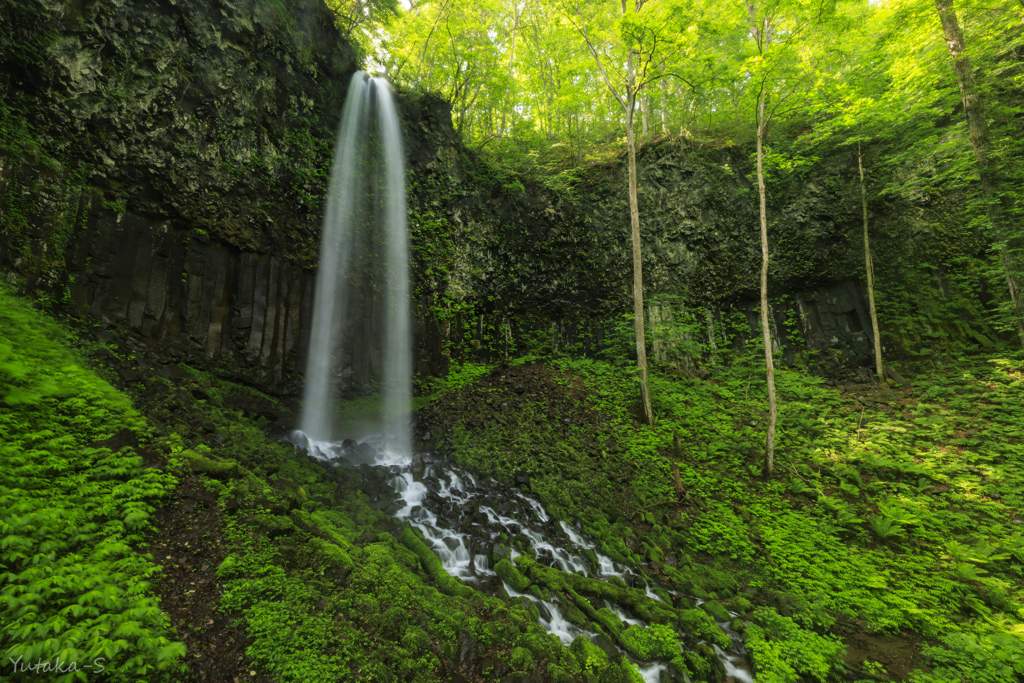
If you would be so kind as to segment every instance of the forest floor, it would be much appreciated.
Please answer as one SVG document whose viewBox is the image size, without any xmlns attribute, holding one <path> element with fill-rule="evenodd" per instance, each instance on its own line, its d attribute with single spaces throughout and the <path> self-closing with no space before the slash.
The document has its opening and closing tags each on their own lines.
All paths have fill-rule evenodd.
<svg viewBox="0 0 1024 683">
<path fill-rule="evenodd" d="M 760 681 L 834 680 L 1009 681 L 1024 675 L 1024 533 L 1024 356 L 1010 353 L 953 357 L 909 377 L 912 387 L 877 386 L 849 370 L 820 375 L 779 369 L 781 410 L 776 469 L 770 478 L 762 472 L 764 378 L 752 352 L 710 364 L 698 380 L 664 367 L 651 375 L 657 424 L 641 426 L 633 413 L 637 389 L 630 365 L 586 359 L 525 357 L 496 365 L 464 364 L 432 387 L 416 415 L 416 445 L 539 496 L 552 516 L 576 525 L 615 560 L 635 567 L 659 587 L 702 600 L 700 611 L 679 606 L 653 614 L 678 628 L 697 612 L 740 611 L 744 638 Z M 334 469 L 302 456 L 276 438 L 294 424 L 294 405 L 151 352 L 116 330 L 69 327 L 46 318 L 3 289 L 0 310 L 0 456 L 0 504 L 4 506 L 0 644 L 6 656 L 105 662 L 110 680 L 283 681 L 321 680 L 502 681 L 636 680 L 629 667 L 578 641 L 569 649 L 544 632 L 527 606 L 479 593 L 441 577 L 436 558 L 388 513 L 395 494 L 371 468 Z M 588 608 L 585 580 L 564 576 L 564 595 Z M 691 680 L 720 680 L 693 657 L 685 662 Z M 372 399 L 348 403 L 350 413 L 372 409 Z M 680 645 L 696 648 L 696 640 L 680 632 Z"/>
</svg>

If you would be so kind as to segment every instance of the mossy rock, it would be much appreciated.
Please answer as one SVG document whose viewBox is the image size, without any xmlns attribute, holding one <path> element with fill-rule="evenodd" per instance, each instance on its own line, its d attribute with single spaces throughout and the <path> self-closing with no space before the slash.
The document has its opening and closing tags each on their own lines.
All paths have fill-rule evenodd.
<svg viewBox="0 0 1024 683">
<path fill-rule="evenodd" d="M 655 544 L 642 543 L 645 548 L 645 557 L 648 561 L 660 563 L 664 561 L 664 551 Z"/>
<path fill-rule="evenodd" d="M 410 527 L 405 527 L 402 533 L 401 538 L 402 543 L 418 557 L 428 575 L 433 579 L 435 583 L 442 591 L 451 595 L 466 597 L 472 597 L 475 591 L 447 573 L 444 569 L 438 557 L 425 544 L 417 533 Z"/>
<path fill-rule="evenodd" d="M 694 636 L 700 640 L 709 640 L 724 648 L 728 648 L 731 642 L 728 636 L 714 621 L 709 614 L 699 608 L 678 611 L 678 625 L 684 633 Z"/>
<path fill-rule="evenodd" d="M 677 612 L 669 606 L 654 600 L 646 599 L 637 603 L 633 607 L 634 612 L 641 618 L 651 623 L 669 624 L 677 621 Z"/>
<path fill-rule="evenodd" d="M 512 650 L 510 664 L 515 672 L 527 672 L 532 670 L 535 666 L 533 656 L 529 650 L 523 647 L 517 647 Z"/>
<path fill-rule="evenodd" d="M 687 651 L 683 655 L 686 669 L 689 673 L 690 678 L 693 683 L 714 683 L 713 673 L 713 669 L 710 662 L 700 654 L 694 651 Z"/>
<path fill-rule="evenodd" d="M 562 606 L 564 610 L 566 618 L 571 623 L 581 628 L 586 628 L 589 621 L 586 615 L 577 607 L 573 604 L 563 600 Z"/>
<path fill-rule="evenodd" d="M 579 664 L 582 670 L 588 672 L 598 672 L 606 668 L 609 664 L 608 657 L 602 649 L 593 643 L 584 635 L 579 635 L 572 642 L 569 649 L 572 654 Z"/>
<path fill-rule="evenodd" d="M 563 650 L 562 644 L 558 636 L 548 633 L 529 633 L 522 638 L 521 642 L 533 655 L 537 659 L 548 659 L 556 661 Z"/>
<path fill-rule="evenodd" d="M 518 592 L 526 592 L 529 588 L 531 581 L 525 576 L 510 562 L 506 559 L 502 559 L 494 567 L 495 572 L 512 588 Z"/>
<path fill-rule="evenodd" d="M 289 535 L 297 531 L 297 528 L 292 520 L 288 517 L 278 515 L 266 514 L 258 514 L 255 519 L 256 523 L 264 530 L 268 537 L 273 538 Z"/>
<path fill-rule="evenodd" d="M 717 621 L 720 622 L 729 622 L 732 618 L 728 611 L 721 603 L 716 600 L 711 600 L 702 604 L 700 607 Z"/>
<path fill-rule="evenodd" d="M 217 478 L 237 478 L 242 476 L 242 468 L 235 460 L 215 460 L 201 455 L 193 450 L 184 450 L 176 455 L 190 467 L 193 474 L 203 474 Z"/>
<path fill-rule="evenodd" d="M 628 660 L 622 660 L 616 663 L 613 663 L 607 668 L 602 671 L 599 679 L 600 683 L 644 683 L 644 678 Z"/>
<path fill-rule="evenodd" d="M 623 624 L 619 617 L 610 608 L 604 607 L 596 611 L 595 616 L 595 620 L 602 626 L 612 635 L 617 638 L 623 628 Z"/>
<path fill-rule="evenodd" d="M 401 641 L 403 647 L 412 652 L 416 653 L 428 650 L 430 646 L 430 638 L 426 631 L 416 625 L 412 625 L 407 627 Z"/>
<path fill-rule="evenodd" d="M 563 668 L 557 664 L 552 662 L 547 666 L 547 672 L 548 680 L 552 683 L 575 683 L 575 679 Z"/>
<path fill-rule="evenodd" d="M 698 657 L 708 664 L 709 671 L 706 675 L 706 680 L 710 683 L 722 683 L 725 676 L 725 670 L 724 665 L 713 648 L 706 643 L 701 643 L 696 646 L 695 650 Z"/>
<path fill-rule="evenodd" d="M 323 561 L 339 570 L 343 576 L 348 574 L 354 567 L 354 562 L 346 551 L 338 545 L 322 539 L 313 537 L 309 542 Z"/>
<path fill-rule="evenodd" d="M 398 607 L 392 607 L 378 614 L 374 621 L 378 631 L 382 636 L 389 640 L 397 640 L 403 637 L 408 627 L 409 616 L 406 610 Z"/>
<path fill-rule="evenodd" d="M 670 627 L 656 624 L 646 628 L 638 625 L 632 625 L 621 634 L 619 641 L 631 655 L 641 660 L 662 659 L 673 657 L 679 650 L 676 634 Z"/>
<path fill-rule="evenodd" d="M 536 604 L 528 598 L 523 597 L 510 598 L 509 605 L 513 607 L 513 613 L 518 612 L 522 614 L 531 622 L 536 623 L 539 619 L 540 613 Z"/>
<path fill-rule="evenodd" d="M 674 680 L 679 681 L 693 680 L 694 674 L 688 667 L 686 658 L 684 653 L 680 653 L 669 661 L 668 669 Z"/>
<path fill-rule="evenodd" d="M 551 597 L 548 591 L 537 584 L 531 584 L 529 592 L 536 598 L 543 601 L 550 601 Z"/>
<path fill-rule="evenodd" d="M 753 609 L 753 604 L 746 596 L 738 595 L 732 598 L 723 605 L 727 608 L 731 608 L 734 611 L 742 613 L 747 613 Z"/>
<path fill-rule="evenodd" d="M 239 575 L 240 568 L 238 560 L 235 555 L 228 555 L 221 563 L 216 570 L 216 575 L 221 580 L 235 578 Z"/>
</svg>

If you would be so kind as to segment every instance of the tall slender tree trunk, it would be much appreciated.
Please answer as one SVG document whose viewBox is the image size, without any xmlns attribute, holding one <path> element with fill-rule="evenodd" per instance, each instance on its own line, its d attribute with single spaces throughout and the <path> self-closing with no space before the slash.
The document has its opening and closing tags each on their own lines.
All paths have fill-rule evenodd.
<svg viewBox="0 0 1024 683">
<path fill-rule="evenodd" d="M 666 89 L 664 79 L 659 81 L 660 107 L 659 105 L 661 124 L 661 131 L 662 135 L 668 135 L 667 105 L 666 104 Z"/>
<path fill-rule="evenodd" d="M 762 261 L 760 277 L 760 292 L 761 320 L 766 366 L 769 409 L 765 450 L 765 475 L 769 476 L 773 473 L 776 429 L 778 411 L 775 384 L 773 353 L 769 317 L 768 294 L 768 279 L 769 256 L 766 207 L 766 191 L 763 172 L 763 145 L 765 117 L 765 100 L 767 95 L 763 93 L 759 96 L 756 149 L 757 159 L 757 173 L 760 214 L 760 235 L 762 254 Z"/>
<path fill-rule="evenodd" d="M 637 367 L 641 388 L 641 401 L 644 421 L 649 425 L 653 425 L 653 416 L 648 379 L 645 336 L 641 240 L 637 190 L 636 150 L 633 126 L 633 113 L 636 95 L 633 54 L 629 53 L 627 60 L 626 126 L 628 154 L 628 189 L 630 210 L 633 266 L 634 319 L 637 359 Z"/>
<path fill-rule="evenodd" d="M 869 312 L 872 326 L 874 342 L 874 354 L 878 381 L 882 381 L 884 377 L 884 371 L 880 340 L 880 334 L 875 305 L 873 278 L 873 262 L 870 249 L 868 211 L 866 189 L 860 144 L 858 142 L 858 163 L 861 185 L 863 220 L 863 231 L 866 271 L 866 276 L 869 305 Z"/>
<path fill-rule="evenodd" d="M 1019 242 L 1002 223 L 996 192 L 997 183 L 996 172 L 991 166 L 988 157 L 989 139 L 983 101 L 966 51 L 964 38 L 957 19 L 952 0 L 936 0 L 936 6 L 942 25 L 953 68 L 961 93 L 968 129 L 968 136 L 973 148 L 981 192 L 986 203 L 988 217 L 995 237 L 1000 243 L 1000 257 L 1005 273 L 1007 285 L 1014 312 L 1018 335 L 1024 348 L 1024 269 L 1016 252 L 1020 246 Z"/>
</svg>

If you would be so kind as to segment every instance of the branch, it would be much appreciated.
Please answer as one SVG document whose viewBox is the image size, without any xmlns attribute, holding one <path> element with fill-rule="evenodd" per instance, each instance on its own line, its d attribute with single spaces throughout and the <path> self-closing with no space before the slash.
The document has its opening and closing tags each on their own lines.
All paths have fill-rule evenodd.
<svg viewBox="0 0 1024 683">
<path fill-rule="evenodd" d="M 417 80 L 419 79 L 420 71 L 424 61 L 429 42 L 450 0 L 445 0 L 444 4 L 442 5 L 434 22 L 426 38 L 417 69 L 417 75 L 416 73 Z"/>
<path fill-rule="evenodd" d="M 600 58 L 590 39 L 585 20 L 582 14 L 577 0 L 573 7 L 581 22 L 580 26 L 574 26 L 583 37 L 597 65 L 603 79 L 606 85 L 615 98 L 624 112 L 627 112 L 627 104 L 609 80 Z"/>
</svg>

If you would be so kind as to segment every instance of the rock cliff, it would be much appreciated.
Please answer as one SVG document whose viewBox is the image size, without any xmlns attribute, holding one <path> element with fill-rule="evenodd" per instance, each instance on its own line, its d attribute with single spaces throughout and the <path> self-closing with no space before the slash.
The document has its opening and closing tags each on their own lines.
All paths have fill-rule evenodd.
<svg viewBox="0 0 1024 683">
<path fill-rule="evenodd" d="M 0 261 L 52 303 L 127 329 L 175 352 L 217 363 L 219 371 L 276 390 L 295 390 L 304 361 L 324 194 L 340 110 L 360 56 L 336 29 L 332 15 L 318 0 L 217 0 L 100 0 L 67 4 L 52 0 L 0 3 Z M 461 146 L 451 125 L 448 106 L 434 97 L 403 94 L 400 99 L 407 146 L 420 375 L 444 373 L 452 355 L 520 353 L 556 345 L 594 350 L 628 306 L 630 271 L 625 173 L 621 161 L 580 169 L 567 185 L 516 176 Z M 759 251 L 749 149 L 711 149 L 670 138 L 643 145 L 639 153 L 645 278 L 654 322 L 689 322 L 677 335 L 702 336 L 711 347 L 741 343 L 753 322 Z M 861 265 L 858 188 L 849 155 L 840 151 L 770 180 L 773 302 L 777 342 L 790 350 L 829 347 L 866 354 L 871 344 L 858 281 Z M 904 352 L 936 336 L 982 343 L 990 340 L 977 296 L 967 296 L 942 267 L 984 246 L 960 221 L 953 201 L 913 201 L 898 197 L 871 203 L 889 347 Z M 346 375 L 353 391 L 367 391 L 375 379 L 375 360 L 366 339 L 372 298 L 351 317 Z M 655 358 L 670 359 L 678 341 L 656 339 Z M 908 272 L 907 263 L 939 265 L 934 273 Z"/>
</svg>

